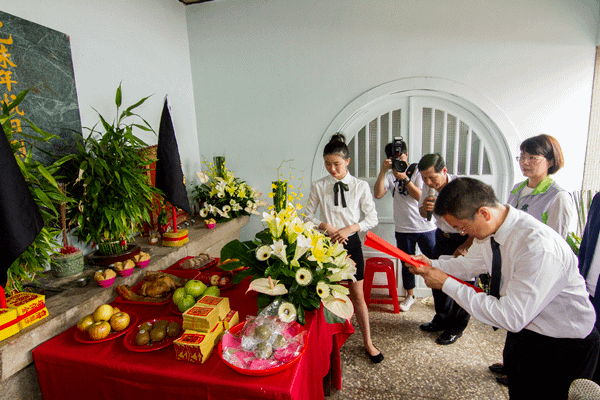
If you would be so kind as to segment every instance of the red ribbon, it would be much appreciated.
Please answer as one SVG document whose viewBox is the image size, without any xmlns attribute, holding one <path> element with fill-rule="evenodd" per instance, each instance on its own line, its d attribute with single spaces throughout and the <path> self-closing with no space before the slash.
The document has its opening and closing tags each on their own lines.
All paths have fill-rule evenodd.
<svg viewBox="0 0 600 400">
<path fill-rule="evenodd" d="M 165 237 L 163 236 L 162 240 L 165 241 L 173 241 L 173 242 L 182 240 L 188 238 L 188 237 L 187 233 L 185 236 L 177 237 L 178 238 Z"/>
<path fill-rule="evenodd" d="M 24 314 L 20 316 L 17 316 L 17 318 L 8 322 L 4 324 L 0 325 L 0 331 L 20 322 L 21 321 L 26 318 L 42 310 L 46 307 L 44 302 L 43 301 L 40 305 Z"/>
</svg>

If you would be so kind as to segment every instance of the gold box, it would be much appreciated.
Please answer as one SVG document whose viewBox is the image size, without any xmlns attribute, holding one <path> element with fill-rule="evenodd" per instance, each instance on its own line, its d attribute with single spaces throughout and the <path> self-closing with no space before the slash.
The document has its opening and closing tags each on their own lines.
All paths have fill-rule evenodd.
<svg viewBox="0 0 600 400">
<path fill-rule="evenodd" d="M 212 307 L 217 309 L 219 316 L 219 320 L 223 320 L 230 311 L 229 298 L 225 297 L 215 297 L 206 295 L 197 301 L 196 305 L 207 307 Z"/>
<path fill-rule="evenodd" d="M 195 305 L 183 313 L 183 329 L 186 330 L 190 329 L 195 331 L 208 332 L 214 328 L 219 321 L 218 309 L 211 307 L 207 307 Z"/>
<path fill-rule="evenodd" d="M 10 308 L 12 309 L 0 309 L 0 341 L 5 339 L 19 332 L 20 330 L 18 317 L 16 309 Z"/>
<path fill-rule="evenodd" d="M 20 292 L 7 299 L 7 307 L 10 309 L 16 309 L 19 321 L 19 327 L 21 330 L 34 323 L 48 316 L 49 314 L 45 304 L 45 296 L 40 294 Z"/>
</svg>

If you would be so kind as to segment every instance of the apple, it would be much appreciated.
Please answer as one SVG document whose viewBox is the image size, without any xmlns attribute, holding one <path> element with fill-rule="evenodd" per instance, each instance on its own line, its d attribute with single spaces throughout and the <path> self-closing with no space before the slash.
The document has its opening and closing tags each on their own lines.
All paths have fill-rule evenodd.
<svg viewBox="0 0 600 400">
<path fill-rule="evenodd" d="M 230 284 L 231 280 L 229 277 L 225 277 L 225 276 L 220 278 L 218 286 L 221 287 L 222 287 L 226 286 Z"/>
<path fill-rule="evenodd" d="M 184 287 L 180 287 L 174 291 L 172 298 L 174 303 L 177 304 L 181 298 L 187 294 Z"/>
<path fill-rule="evenodd" d="M 111 318 L 110 319 L 110 324 L 113 330 L 119 332 L 117 331 L 121 331 L 125 329 L 129 326 L 130 320 L 130 315 L 124 312 L 119 312 L 114 314 L 113 314 Z"/>
<path fill-rule="evenodd" d="M 113 308 L 111 305 L 107 304 L 102 304 L 96 308 L 93 314 L 93 317 L 95 321 L 106 321 L 110 320 L 110 319 L 113 314 Z"/>
<path fill-rule="evenodd" d="M 88 330 L 89 335 L 92 340 L 101 340 L 106 338 L 110 334 L 111 330 L 111 325 L 106 321 L 97 321 L 90 326 Z"/>
<path fill-rule="evenodd" d="M 92 314 L 90 314 L 83 317 L 78 321 L 77 325 L 77 329 L 82 332 L 86 332 L 94 322 L 95 322 Z"/>
<path fill-rule="evenodd" d="M 201 281 L 192 279 L 187 282 L 186 283 L 184 287 L 186 293 L 189 295 L 194 296 L 192 297 L 197 298 L 203 294 L 203 293 L 206 289 L 206 285 Z"/>
<path fill-rule="evenodd" d="M 195 298 L 193 296 L 189 295 L 185 295 L 185 296 L 181 298 L 177 304 L 179 311 L 183 313 L 193 306 L 196 302 Z"/>
<path fill-rule="evenodd" d="M 121 310 L 117 307 L 113 307 L 113 314 L 115 314 L 121 312 Z"/>
</svg>

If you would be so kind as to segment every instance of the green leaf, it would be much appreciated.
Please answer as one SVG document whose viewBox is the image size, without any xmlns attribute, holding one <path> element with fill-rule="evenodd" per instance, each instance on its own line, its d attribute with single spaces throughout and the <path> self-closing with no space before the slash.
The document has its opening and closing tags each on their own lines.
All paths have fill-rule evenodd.
<svg viewBox="0 0 600 400">
<path fill-rule="evenodd" d="M 346 320 L 334 314 L 327 309 L 328 308 L 323 307 L 323 312 L 325 319 L 326 322 L 331 324 L 338 323 L 344 323 Z"/>
<path fill-rule="evenodd" d="M 118 109 L 121 105 L 122 101 L 122 96 L 121 83 L 120 83 L 117 89 L 115 99 L 115 103 Z"/>
</svg>

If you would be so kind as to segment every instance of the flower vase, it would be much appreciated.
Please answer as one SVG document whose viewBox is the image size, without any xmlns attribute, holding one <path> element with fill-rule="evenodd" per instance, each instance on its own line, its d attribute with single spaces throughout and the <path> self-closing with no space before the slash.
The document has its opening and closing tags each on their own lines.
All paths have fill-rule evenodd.
<svg viewBox="0 0 600 400">
<path fill-rule="evenodd" d="M 287 204 L 287 182 L 279 180 L 272 182 L 273 202 L 275 209 L 277 213 L 286 208 Z"/>
<path fill-rule="evenodd" d="M 81 273 L 84 269 L 84 262 L 83 253 L 80 249 L 78 252 L 67 254 L 56 254 L 51 256 L 51 262 L 50 264 L 53 275 L 58 278 L 61 278 L 74 275 Z"/>
<path fill-rule="evenodd" d="M 225 157 L 223 156 L 215 156 L 214 158 L 213 156 L 213 161 L 215 168 L 215 174 L 218 178 L 219 177 L 223 178 L 224 174 L 225 161 Z"/>
</svg>

